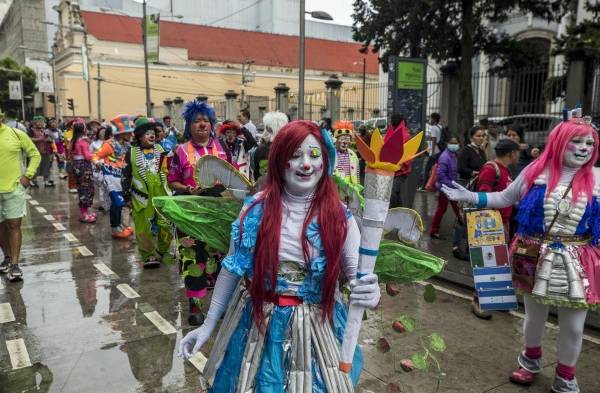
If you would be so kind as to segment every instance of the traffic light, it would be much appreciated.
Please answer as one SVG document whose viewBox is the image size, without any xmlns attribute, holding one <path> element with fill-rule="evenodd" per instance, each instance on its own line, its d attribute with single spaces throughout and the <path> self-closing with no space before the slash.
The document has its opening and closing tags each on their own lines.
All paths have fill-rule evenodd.
<svg viewBox="0 0 600 393">
<path fill-rule="evenodd" d="M 74 100 L 71 98 L 67 99 L 67 101 L 69 110 L 74 110 Z"/>
<path fill-rule="evenodd" d="M 54 104 L 56 103 L 55 96 L 56 95 L 51 94 L 49 95 L 48 96 L 48 100 L 49 102 Z"/>
</svg>

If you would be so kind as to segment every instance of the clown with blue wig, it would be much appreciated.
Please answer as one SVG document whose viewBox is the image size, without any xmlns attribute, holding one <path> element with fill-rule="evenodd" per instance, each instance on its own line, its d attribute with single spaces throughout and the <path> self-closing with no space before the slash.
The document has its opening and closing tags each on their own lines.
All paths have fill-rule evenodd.
<svg viewBox="0 0 600 393">
<path fill-rule="evenodd" d="M 216 118 L 214 109 L 205 102 L 193 101 L 186 104 L 183 113 L 185 121 L 185 134 L 186 142 L 177 146 L 174 150 L 167 178 L 170 187 L 175 195 L 187 195 L 220 196 L 223 187 L 203 188 L 197 184 L 194 176 L 196 164 L 199 158 L 206 155 L 212 155 L 231 163 L 231 157 L 227 149 L 223 147 L 215 134 L 215 128 Z M 209 284 L 215 280 L 217 269 L 214 262 L 209 263 L 209 257 L 204 242 L 189 237 L 179 239 L 180 269 L 183 275 L 186 289 L 186 295 L 189 299 L 190 313 L 188 320 L 191 325 L 201 325 L 204 318 L 200 308 L 202 299 L 207 295 Z"/>
</svg>

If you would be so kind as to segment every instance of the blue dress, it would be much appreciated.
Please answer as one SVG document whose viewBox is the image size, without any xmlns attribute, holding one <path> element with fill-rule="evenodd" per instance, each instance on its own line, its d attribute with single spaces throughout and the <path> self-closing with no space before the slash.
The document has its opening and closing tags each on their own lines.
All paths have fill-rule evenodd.
<svg viewBox="0 0 600 393">
<path fill-rule="evenodd" d="M 362 352 L 356 347 L 351 374 L 344 374 L 338 370 L 339 354 L 347 316 L 347 307 L 340 299 L 336 299 L 332 321 L 321 321 L 321 309 L 322 287 L 327 263 L 324 254 L 319 233 L 319 228 L 316 219 L 307 227 L 306 235 L 311 246 L 318 251 L 307 266 L 291 262 L 281 262 L 275 292 L 279 295 L 292 295 L 302 299 L 302 304 L 295 306 L 280 306 L 265 302 L 265 333 L 260 333 L 252 319 L 252 304 L 243 279 L 229 305 L 203 374 L 211 387 L 209 392 L 216 393 L 253 392 L 257 393 L 310 392 L 318 393 L 335 392 L 351 392 L 358 381 L 363 363 Z M 235 248 L 234 253 L 223 260 L 222 266 L 234 274 L 251 279 L 254 265 L 253 254 L 259 226 L 263 215 L 263 205 L 259 203 L 249 210 L 244 219 L 241 241 L 239 217 L 232 225 L 231 235 Z M 244 202 L 246 209 L 255 199 L 251 197 Z"/>
</svg>

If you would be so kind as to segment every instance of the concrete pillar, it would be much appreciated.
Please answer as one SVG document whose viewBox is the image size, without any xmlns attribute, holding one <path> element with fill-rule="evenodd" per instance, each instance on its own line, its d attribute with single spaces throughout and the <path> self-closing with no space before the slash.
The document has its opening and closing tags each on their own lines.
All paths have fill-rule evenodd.
<svg viewBox="0 0 600 393">
<path fill-rule="evenodd" d="M 448 63 L 441 67 L 442 75 L 441 100 L 440 105 L 441 124 L 448 126 L 451 132 L 461 135 L 465 130 L 459 130 L 458 115 L 459 89 L 458 67 L 456 63 Z"/>
<path fill-rule="evenodd" d="M 173 100 L 173 112 L 172 121 L 179 130 L 183 130 L 184 128 L 184 120 L 182 115 L 183 107 L 184 100 L 180 97 L 175 97 Z"/>
<path fill-rule="evenodd" d="M 200 102 L 207 102 L 208 100 L 208 96 L 201 94 L 197 96 L 196 95 L 196 100 Z"/>
<path fill-rule="evenodd" d="M 239 105 L 237 102 L 238 93 L 233 90 L 229 90 L 224 94 L 226 99 L 225 108 L 225 119 L 230 120 L 235 119 L 239 111 Z"/>
<path fill-rule="evenodd" d="M 569 64 L 566 87 L 566 98 L 565 103 L 567 108 L 573 108 L 577 105 L 581 105 L 584 114 L 588 113 L 591 109 L 591 101 L 588 94 L 586 94 L 587 89 L 586 82 L 586 64 L 584 60 L 571 60 Z M 587 79 L 589 84 L 589 79 Z"/>
<path fill-rule="evenodd" d="M 321 106 L 320 111 L 320 117 L 321 119 L 325 117 L 327 117 L 327 107 L 325 106 Z"/>
<path fill-rule="evenodd" d="M 354 108 L 348 108 L 347 113 L 347 120 L 351 120 L 350 121 L 354 120 L 354 112 L 355 112 Z"/>
<path fill-rule="evenodd" d="M 289 103 L 289 87 L 284 83 L 278 83 L 278 85 L 274 88 L 275 92 L 275 102 L 276 110 L 284 113 L 288 113 Z"/>
<path fill-rule="evenodd" d="M 325 84 L 327 91 L 327 110 L 328 114 L 332 121 L 332 123 L 340 119 L 340 90 L 343 83 L 337 76 L 338 75 L 332 74 Z"/>
<path fill-rule="evenodd" d="M 173 109 L 173 100 L 167 97 L 163 102 L 165 110 L 165 116 L 168 116 L 173 117 L 172 111 Z"/>
<path fill-rule="evenodd" d="M 259 112 L 258 119 L 256 119 L 257 123 L 260 122 L 262 122 L 262 120 L 266 112 L 267 107 L 265 106 L 259 106 L 258 108 Z"/>
</svg>

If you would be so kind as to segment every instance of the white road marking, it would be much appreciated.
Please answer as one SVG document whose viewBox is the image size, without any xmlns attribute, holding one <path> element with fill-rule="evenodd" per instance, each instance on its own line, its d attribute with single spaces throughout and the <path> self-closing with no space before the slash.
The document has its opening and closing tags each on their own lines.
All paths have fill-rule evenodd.
<svg viewBox="0 0 600 393">
<path fill-rule="evenodd" d="M 165 335 L 178 333 L 177 332 L 174 327 L 166 320 L 156 311 L 148 312 L 143 314 Z"/>
<path fill-rule="evenodd" d="M 28 200 L 32 198 L 30 194 L 26 194 L 25 197 L 26 200 Z"/>
<path fill-rule="evenodd" d="M 0 323 L 5 323 L 15 321 L 14 313 L 13 312 L 10 303 L 0 303 Z"/>
<path fill-rule="evenodd" d="M 47 210 L 44 208 L 39 206 L 35 208 L 37 209 L 36 210 L 40 213 L 45 214 L 43 213 L 47 213 Z"/>
<path fill-rule="evenodd" d="M 117 289 L 124 295 L 128 298 L 130 299 L 139 298 L 140 296 L 136 291 L 127 284 L 119 284 L 118 286 L 117 284 Z"/>
<path fill-rule="evenodd" d="M 66 230 L 66 229 L 63 224 L 59 223 L 54 223 L 53 226 L 54 226 L 56 230 L 63 231 L 61 230 Z"/>
<path fill-rule="evenodd" d="M 85 246 L 81 246 L 77 248 L 77 249 L 82 256 L 90 256 L 95 255 Z"/>
<path fill-rule="evenodd" d="M 28 352 L 23 339 L 19 338 L 20 339 L 8 340 L 6 342 L 7 350 L 8 350 L 13 370 L 32 366 L 28 353 Z"/>
<path fill-rule="evenodd" d="M 108 276 L 112 275 L 116 275 L 115 274 L 106 264 L 102 263 L 93 264 L 95 265 L 93 266 L 98 270 L 104 275 Z"/>
<path fill-rule="evenodd" d="M 55 217 L 52 215 L 44 215 L 44 218 L 49 221 L 55 221 Z"/>
<path fill-rule="evenodd" d="M 437 285 L 433 285 L 435 289 L 441 292 L 463 299 L 470 301 L 472 300 L 472 296 L 466 295 L 450 289 Z M 584 333 L 583 339 L 598 345 L 600 345 L 600 338 L 595 337 L 585 334 Z M 517 311 L 511 310 L 509 314 L 520 319 L 524 319 L 525 315 L 522 313 Z M 550 322 L 546 322 L 546 327 L 553 330 L 559 330 L 559 326 L 556 324 Z M 416 282 L 421 285 L 428 285 L 431 283 L 421 281 Z"/>
<path fill-rule="evenodd" d="M 39 202 L 33 199 L 29 200 L 29 202 L 32 206 L 36 206 L 39 205 Z"/>
<path fill-rule="evenodd" d="M 189 358 L 190 363 L 199 371 L 202 373 L 206 364 L 208 359 L 199 351 Z"/>
<path fill-rule="evenodd" d="M 78 240 L 72 233 L 68 232 L 69 233 L 65 233 L 64 236 L 69 242 L 76 242 Z"/>
</svg>

